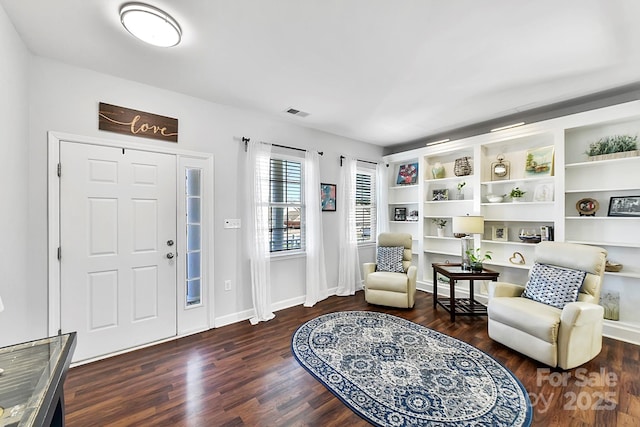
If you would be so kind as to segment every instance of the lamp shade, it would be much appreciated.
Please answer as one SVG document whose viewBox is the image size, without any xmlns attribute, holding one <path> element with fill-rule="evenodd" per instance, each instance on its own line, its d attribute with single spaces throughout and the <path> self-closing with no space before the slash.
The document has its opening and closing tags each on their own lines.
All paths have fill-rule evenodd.
<svg viewBox="0 0 640 427">
<path fill-rule="evenodd" d="M 454 234 L 484 234 L 484 216 L 468 216 L 456 217 L 452 217 L 452 230 Z"/>
</svg>

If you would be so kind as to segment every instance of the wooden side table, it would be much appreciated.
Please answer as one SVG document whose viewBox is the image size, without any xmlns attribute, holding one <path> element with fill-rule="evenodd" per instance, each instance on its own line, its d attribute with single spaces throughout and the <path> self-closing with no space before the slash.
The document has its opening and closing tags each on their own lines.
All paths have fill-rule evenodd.
<svg viewBox="0 0 640 427">
<path fill-rule="evenodd" d="M 487 315 L 487 307 L 474 298 L 474 280 L 486 280 L 497 281 L 499 274 L 498 272 L 486 269 L 481 272 L 474 272 L 462 269 L 460 264 L 451 264 L 433 263 L 433 308 L 436 309 L 438 304 L 450 313 L 451 322 L 455 322 L 455 316 L 459 315 L 476 316 Z M 448 278 L 449 280 L 449 290 L 450 294 L 448 299 L 442 298 L 438 298 L 437 288 L 438 284 L 438 274 Z M 469 298 L 455 298 L 455 283 L 460 280 L 469 280 Z"/>
</svg>

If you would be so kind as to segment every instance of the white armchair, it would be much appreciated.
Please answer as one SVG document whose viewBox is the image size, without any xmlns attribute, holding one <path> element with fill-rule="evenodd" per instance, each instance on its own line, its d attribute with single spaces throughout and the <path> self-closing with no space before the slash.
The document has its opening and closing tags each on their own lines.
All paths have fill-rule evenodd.
<svg viewBox="0 0 640 427">
<path fill-rule="evenodd" d="M 405 233 L 381 233 L 378 237 L 378 247 L 403 247 L 402 256 L 402 272 L 377 271 L 377 263 L 363 263 L 365 298 L 368 303 L 372 304 L 404 308 L 412 308 L 415 302 L 417 267 L 411 264 L 412 256 L 412 235 Z"/>
<path fill-rule="evenodd" d="M 577 301 L 567 303 L 562 309 L 521 296 L 526 286 L 502 282 L 493 282 L 489 284 L 488 320 L 488 333 L 491 338 L 521 353 L 552 367 L 570 369 L 585 363 L 598 355 L 602 347 L 603 307 L 598 304 L 605 267 L 607 251 L 599 247 L 559 242 L 540 242 L 535 249 L 535 262 L 540 264 L 587 272 L 577 294 Z M 531 270 L 529 276 L 531 281 Z"/>
</svg>

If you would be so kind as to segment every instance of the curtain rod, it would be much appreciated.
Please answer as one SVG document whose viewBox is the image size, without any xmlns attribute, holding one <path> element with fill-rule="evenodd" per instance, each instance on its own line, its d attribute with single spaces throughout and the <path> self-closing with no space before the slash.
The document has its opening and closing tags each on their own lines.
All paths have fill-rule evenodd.
<svg viewBox="0 0 640 427">
<path fill-rule="evenodd" d="M 306 152 L 308 150 L 296 147 L 287 146 L 273 143 L 269 143 L 271 146 L 288 149 Z M 247 151 L 247 147 L 248 143 L 250 140 L 250 138 L 244 137 L 242 137 L 242 142 L 244 142 L 245 146 L 245 152 Z M 318 153 L 321 157 L 323 155 L 323 151 L 318 151 Z"/>
<path fill-rule="evenodd" d="M 377 165 L 379 163 L 375 162 L 366 160 L 359 159 L 355 159 L 358 161 L 371 164 Z M 346 157 L 342 155 L 340 157 L 340 164 L 341 168 L 343 164 L 343 159 L 347 158 Z M 389 167 L 389 164 L 386 164 L 387 167 Z"/>
</svg>

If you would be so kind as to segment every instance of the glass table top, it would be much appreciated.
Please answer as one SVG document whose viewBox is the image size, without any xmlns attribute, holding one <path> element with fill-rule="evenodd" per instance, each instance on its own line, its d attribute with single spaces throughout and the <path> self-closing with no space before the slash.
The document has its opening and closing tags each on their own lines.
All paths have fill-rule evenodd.
<svg viewBox="0 0 640 427">
<path fill-rule="evenodd" d="M 480 272 L 476 272 L 469 270 L 463 270 L 461 264 L 434 263 L 432 266 L 439 269 L 444 271 L 448 274 L 455 275 L 480 276 L 489 275 L 498 275 L 498 273 L 492 270 L 485 268 Z"/>
<path fill-rule="evenodd" d="M 0 348 L 0 367 L 3 371 L 0 375 L 0 426 L 30 426 L 34 424 L 41 408 L 51 402 L 45 402 L 48 395 L 51 400 L 51 388 L 56 387 L 62 373 L 67 367 L 70 360 L 70 354 L 75 344 L 75 334 L 65 334 L 6 347 Z"/>
</svg>

